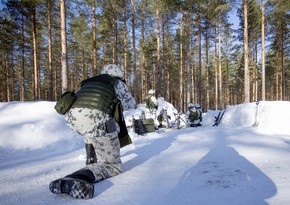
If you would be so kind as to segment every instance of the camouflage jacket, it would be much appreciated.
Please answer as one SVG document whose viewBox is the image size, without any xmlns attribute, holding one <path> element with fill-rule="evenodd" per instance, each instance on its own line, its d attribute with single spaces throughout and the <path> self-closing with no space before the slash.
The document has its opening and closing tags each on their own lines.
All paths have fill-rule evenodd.
<svg viewBox="0 0 290 205">
<path fill-rule="evenodd" d="M 123 113 L 123 109 L 136 108 L 136 102 L 134 98 L 129 91 L 128 88 L 124 82 L 107 74 L 102 74 L 82 81 L 80 90 L 76 92 L 77 99 L 71 108 L 80 107 L 95 109 L 107 113 L 110 117 L 114 118 L 118 124 L 120 128 L 119 138 L 121 146 L 122 147 L 132 142 L 128 134 Z"/>
</svg>

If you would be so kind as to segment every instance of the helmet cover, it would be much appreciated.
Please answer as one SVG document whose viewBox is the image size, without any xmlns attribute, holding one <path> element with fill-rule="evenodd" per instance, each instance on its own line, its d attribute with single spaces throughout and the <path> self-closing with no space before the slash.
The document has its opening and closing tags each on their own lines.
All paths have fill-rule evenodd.
<svg viewBox="0 0 290 205">
<path fill-rule="evenodd" d="M 154 94 L 155 92 L 155 90 L 154 89 L 150 89 L 148 92 L 148 94 Z"/>
<path fill-rule="evenodd" d="M 108 74 L 112 76 L 112 77 L 116 77 L 122 79 L 120 80 L 124 80 L 124 70 L 123 66 L 114 64 L 109 64 L 104 66 L 101 72 L 101 74 Z"/>
</svg>

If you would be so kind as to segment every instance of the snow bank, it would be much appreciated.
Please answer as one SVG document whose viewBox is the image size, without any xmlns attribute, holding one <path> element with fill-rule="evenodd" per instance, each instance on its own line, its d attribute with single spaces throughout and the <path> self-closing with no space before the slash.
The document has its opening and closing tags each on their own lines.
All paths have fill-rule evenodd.
<svg viewBox="0 0 290 205">
<path fill-rule="evenodd" d="M 290 118 L 287 116 L 290 116 L 290 102 L 284 101 L 261 101 L 257 106 L 256 103 L 246 103 L 234 106 L 228 106 L 225 113 L 222 121 L 221 126 L 236 128 L 243 128 L 253 127 L 257 132 L 267 134 L 290 134 Z M 256 127 L 252 125 L 254 125 L 257 120 L 258 125 Z"/>
<path fill-rule="evenodd" d="M 62 140 L 67 146 L 60 149 L 71 150 L 75 147 L 81 147 L 83 142 L 81 138 L 78 134 L 74 133 L 67 127 L 63 117 L 55 112 L 54 108 L 55 102 L 39 101 L 34 102 L 18 102 L 0 103 L 0 131 L 1 135 L 0 142 L 0 148 L 15 150 L 29 150 L 41 149 L 45 147 L 55 151 L 61 148 L 57 146 L 64 143 L 56 143 Z M 261 101 L 257 108 L 256 103 L 248 103 L 232 106 L 228 106 L 221 122 L 219 126 L 234 128 L 251 128 L 260 133 L 273 134 L 290 134 L 290 102 L 282 101 Z M 138 118 L 145 109 L 145 104 L 139 104 L 137 109 L 132 109 L 124 112 L 127 125 L 132 126 L 132 118 Z M 164 98 L 158 98 L 159 107 L 157 111 L 157 116 L 161 109 L 166 107 L 171 118 L 171 122 L 175 120 L 175 115 L 177 112 L 173 105 L 165 101 Z M 212 126 L 215 118 L 218 114 L 219 110 L 211 110 L 203 114 L 203 127 Z M 258 108 L 257 120 L 259 123 L 257 127 L 252 127 L 256 120 L 256 109 Z"/>
<path fill-rule="evenodd" d="M 67 127 L 63 116 L 59 115 L 54 109 L 55 102 L 37 101 L 35 102 L 18 102 L 0 103 L 0 131 L 1 135 L 0 142 L 0 148 L 4 148 L 12 150 L 32 150 L 50 147 L 51 151 L 60 149 L 64 150 L 65 149 L 69 150 L 76 146 L 79 146 L 83 141 Z M 69 142 L 66 147 L 58 147 L 58 141 Z"/>
</svg>

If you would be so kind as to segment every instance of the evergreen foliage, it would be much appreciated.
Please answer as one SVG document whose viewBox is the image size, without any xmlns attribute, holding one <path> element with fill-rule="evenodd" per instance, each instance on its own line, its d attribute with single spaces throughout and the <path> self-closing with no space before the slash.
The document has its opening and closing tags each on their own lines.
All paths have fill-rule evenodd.
<svg viewBox="0 0 290 205">
<path fill-rule="evenodd" d="M 125 65 L 126 80 L 139 103 L 144 101 L 147 91 L 152 88 L 156 90 L 156 97 L 161 96 L 178 108 L 184 111 L 188 102 L 200 103 L 205 110 L 218 108 L 223 109 L 226 105 L 244 102 L 244 97 L 243 14 L 243 1 L 225 0 L 200 0 L 196 1 L 148 0 L 135 1 L 131 0 L 110 1 L 100 0 L 74 0 L 66 2 L 68 90 L 77 90 L 81 80 L 98 74 L 103 65 L 110 63 Z M 59 1 L 29 0 L 25 1 L 17 0 L 3 0 L 0 9 L 0 81 L 0 101 L 56 100 L 62 95 L 61 68 L 60 8 Z M 290 100 L 290 58 L 289 13 L 290 5 L 288 0 L 268 0 L 265 5 L 266 66 L 266 100 Z M 248 22 L 250 89 L 250 101 L 255 101 L 261 99 L 262 79 L 260 54 L 261 50 L 261 8 L 260 1 L 248 0 Z M 229 22 L 236 9 L 240 22 L 239 28 L 233 30 Z M 134 2 L 134 26 L 132 26 L 132 2 Z M 93 10 L 96 17 L 96 29 L 93 28 Z M 133 49 L 133 29 L 135 33 L 135 49 Z M 93 59 L 96 50 L 96 63 Z M 97 40 L 94 44 L 94 32 Z M 32 41 L 36 39 L 36 46 Z M 51 40 L 48 39 L 51 32 Z M 51 65 L 49 60 L 51 55 Z"/>
</svg>

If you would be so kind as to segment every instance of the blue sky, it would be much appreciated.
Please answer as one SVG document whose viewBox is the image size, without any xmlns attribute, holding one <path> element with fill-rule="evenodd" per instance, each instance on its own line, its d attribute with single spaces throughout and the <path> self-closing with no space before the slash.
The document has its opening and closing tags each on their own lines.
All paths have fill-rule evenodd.
<svg viewBox="0 0 290 205">
<path fill-rule="evenodd" d="M 236 11 L 232 12 L 231 12 L 229 16 L 230 16 L 229 21 L 230 22 L 233 24 L 232 28 L 235 29 L 237 29 L 239 26 L 239 19 L 237 15 Z"/>
</svg>

